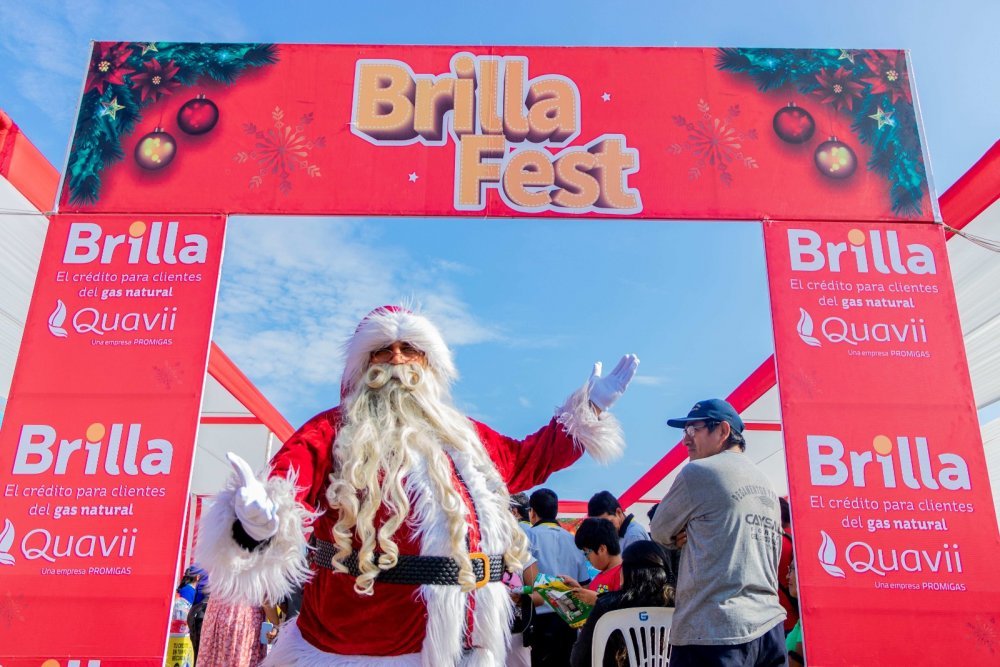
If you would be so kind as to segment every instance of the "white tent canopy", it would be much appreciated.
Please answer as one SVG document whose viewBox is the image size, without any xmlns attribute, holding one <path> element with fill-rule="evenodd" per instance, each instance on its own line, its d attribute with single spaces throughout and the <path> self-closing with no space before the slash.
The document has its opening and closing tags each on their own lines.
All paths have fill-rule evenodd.
<svg viewBox="0 0 1000 667">
<path fill-rule="evenodd" d="M 0 162 L 0 280 L 0 421 L 8 397 L 48 223 L 46 215 L 56 197 L 58 173 L 0 110 L 0 154 L 13 156 Z M 264 468 L 271 455 L 293 431 L 288 423 L 214 343 L 210 351 L 201 419 L 192 472 L 191 493 L 197 499 L 219 491 L 230 473 L 224 454 L 229 450 L 239 453 L 256 469 Z M 194 502 L 191 511 L 196 514 L 199 503 Z"/>
<path fill-rule="evenodd" d="M 947 246 L 976 405 L 981 410 L 1000 400 L 1000 252 L 972 240 L 991 239 L 994 248 L 1000 248 L 1000 146 L 1000 141 L 939 199 L 944 223 L 960 232 L 949 239 Z M 781 434 L 780 407 L 772 356 L 728 397 L 747 425 L 748 454 L 768 475 L 780 496 L 788 493 L 786 462 Z M 679 444 L 620 496 L 623 506 L 640 521 L 647 522 L 646 512 L 666 494 L 687 458 L 683 447 Z M 999 418 L 982 426 L 982 434 L 995 505 L 1000 515 L 1000 422 Z"/>
</svg>

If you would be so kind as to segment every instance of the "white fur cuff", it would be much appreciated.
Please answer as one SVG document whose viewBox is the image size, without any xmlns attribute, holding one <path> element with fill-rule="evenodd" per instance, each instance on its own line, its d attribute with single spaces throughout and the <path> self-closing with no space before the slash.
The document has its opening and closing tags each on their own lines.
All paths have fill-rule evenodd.
<svg viewBox="0 0 1000 667">
<path fill-rule="evenodd" d="M 603 411 L 598 417 L 590 403 L 588 387 L 586 384 L 571 395 L 564 404 L 556 413 L 557 420 L 573 438 L 575 442 L 583 446 L 588 453 L 597 461 L 604 464 L 610 463 L 621 456 L 625 448 L 624 436 L 618 421 L 609 411 Z"/>
<path fill-rule="evenodd" d="M 226 488 L 217 495 L 209 511 L 201 518 L 196 545 L 196 560 L 209 574 L 209 584 L 211 596 L 228 603 L 260 605 L 267 602 L 275 604 L 308 579 L 311 573 L 306 560 L 307 546 L 304 529 L 315 516 L 296 502 L 294 480 L 275 477 L 265 483 L 269 499 L 275 504 L 279 525 L 277 534 L 254 551 L 248 551 L 235 542 L 232 535 L 233 524 L 237 519 L 234 509 L 234 498 L 240 486 L 235 475 L 229 479 Z"/>
</svg>

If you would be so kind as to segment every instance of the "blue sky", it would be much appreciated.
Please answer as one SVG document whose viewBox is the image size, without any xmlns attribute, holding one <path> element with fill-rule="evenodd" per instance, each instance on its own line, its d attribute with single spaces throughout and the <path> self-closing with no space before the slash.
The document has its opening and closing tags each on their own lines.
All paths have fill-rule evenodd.
<svg viewBox="0 0 1000 667">
<path fill-rule="evenodd" d="M 454 391 L 460 406 L 510 435 L 522 435 L 541 425 L 567 394 L 586 379 L 592 362 L 602 358 L 609 369 L 621 354 L 634 351 L 642 360 L 639 377 L 615 410 L 625 426 L 630 448 L 625 460 L 605 470 L 587 459 L 550 480 L 562 497 L 584 499 L 603 487 L 619 494 L 676 442 L 677 432 L 664 427 L 664 417 L 683 414 L 695 399 L 726 394 L 772 351 L 761 237 L 757 224 L 661 223 L 514 220 L 497 222 L 408 219 L 232 219 L 215 338 L 293 424 L 336 402 L 340 343 L 370 307 L 408 297 L 419 301 L 453 343 L 462 377 Z M 179 41 L 557 45 L 745 46 L 910 49 L 936 189 L 942 193 L 1000 137 L 1000 91 L 994 30 L 1000 23 L 1000 3 L 990 0 L 945 3 L 883 2 L 794 3 L 790 2 L 511 2 L 502 18 L 486 3 L 201 2 L 0 2 L 0 105 L 57 167 L 63 165 L 91 39 Z"/>
</svg>

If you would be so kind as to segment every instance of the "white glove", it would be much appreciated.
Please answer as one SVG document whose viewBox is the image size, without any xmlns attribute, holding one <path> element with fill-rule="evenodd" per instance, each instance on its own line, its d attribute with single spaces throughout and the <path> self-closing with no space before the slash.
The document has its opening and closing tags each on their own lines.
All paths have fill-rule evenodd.
<svg viewBox="0 0 1000 667">
<path fill-rule="evenodd" d="M 275 505 L 268 497 L 264 485 L 258 480 L 247 462 L 236 454 L 229 452 L 227 458 L 240 480 L 240 487 L 234 499 L 234 510 L 246 533 L 255 540 L 264 541 L 275 535 L 278 529 L 278 522 Z"/>
<path fill-rule="evenodd" d="M 601 376 L 602 362 L 596 362 L 589 380 L 589 400 L 601 411 L 609 410 L 616 401 L 620 398 L 635 375 L 639 364 L 639 358 L 631 353 L 622 357 L 612 372 L 606 377 Z"/>
</svg>

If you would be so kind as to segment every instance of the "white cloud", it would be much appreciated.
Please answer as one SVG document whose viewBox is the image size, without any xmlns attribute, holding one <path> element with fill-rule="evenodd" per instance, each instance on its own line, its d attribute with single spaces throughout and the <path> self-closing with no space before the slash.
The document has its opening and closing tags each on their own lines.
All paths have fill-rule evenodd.
<svg viewBox="0 0 1000 667">
<path fill-rule="evenodd" d="M 91 47 L 90 40 L 109 40 L 154 39 L 160 41 L 245 41 L 248 31 L 235 9 L 211 2 L 197 3 L 182 3 L 153 0 L 138 3 L 133 0 L 108 0 L 99 3 L 92 0 L 34 0 L 30 2 L 0 2 L 0 53 L 3 57 L 3 68 L 16 90 L 12 93 L 31 101 L 37 108 L 38 113 L 61 125 L 72 127 Z"/>
<path fill-rule="evenodd" d="M 522 407 L 529 408 L 533 405 L 530 399 L 524 396 L 519 396 L 517 400 L 518 404 Z"/>
<path fill-rule="evenodd" d="M 633 382 L 638 385 L 647 386 L 661 386 L 667 382 L 666 378 L 655 376 L 637 374 L 633 379 Z"/>
<path fill-rule="evenodd" d="M 351 219 L 259 218 L 231 220 L 228 234 L 215 336 L 220 345 L 278 406 L 315 402 L 317 395 L 326 395 L 326 402 L 334 402 L 342 369 L 341 346 L 359 321 L 373 306 L 411 301 L 439 327 L 452 347 L 503 340 L 497 327 L 478 321 L 462 298 L 459 288 L 447 275 L 427 268 L 435 266 L 435 258 L 412 257 L 404 248 L 387 245 L 372 230 L 373 224 Z"/>
<path fill-rule="evenodd" d="M 474 273 L 474 270 L 470 267 L 462 263 L 450 260 L 438 259 L 433 262 L 434 268 L 443 272 L 447 272 L 458 273 L 468 275 Z"/>
</svg>

